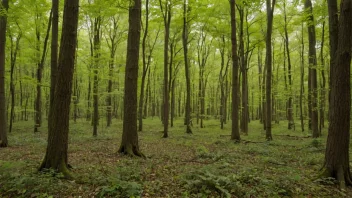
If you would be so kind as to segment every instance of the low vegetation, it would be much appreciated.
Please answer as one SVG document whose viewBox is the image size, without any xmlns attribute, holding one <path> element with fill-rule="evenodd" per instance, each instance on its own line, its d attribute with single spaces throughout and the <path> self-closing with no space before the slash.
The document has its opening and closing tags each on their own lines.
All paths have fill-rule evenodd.
<svg viewBox="0 0 352 198">
<path fill-rule="evenodd" d="M 248 136 L 242 136 L 243 140 L 239 143 L 230 141 L 230 124 L 225 125 L 225 129 L 220 131 L 219 120 L 208 120 L 204 128 L 193 127 L 193 135 L 186 134 L 182 120 L 176 120 L 175 127 L 170 128 L 169 139 L 162 138 L 162 125 L 158 118 L 150 119 L 145 122 L 144 131 L 139 133 L 140 139 L 140 149 L 146 155 L 147 159 L 133 158 L 117 154 L 122 131 L 122 121 L 115 121 L 109 129 L 102 124 L 98 127 L 100 132 L 98 137 L 92 137 L 89 124 L 82 120 L 72 122 L 70 127 L 69 160 L 75 180 L 71 181 L 62 179 L 62 175 L 58 174 L 51 170 L 38 173 L 37 169 L 42 159 L 46 146 L 46 129 L 34 134 L 31 129 L 32 122 L 17 122 L 14 126 L 14 132 L 9 135 L 10 147 L 2 149 L 0 153 L 0 197 L 344 197 L 350 194 L 350 190 L 344 191 L 339 191 L 333 178 L 318 179 L 317 174 L 323 165 L 326 137 L 327 132 L 323 130 L 323 137 L 315 139 L 309 138 L 310 134 L 303 133 L 299 131 L 288 131 L 286 122 L 273 125 L 273 135 L 274 141 L 267 142 L 263 141 L 265 134 L 260 123 L 256 121 L 251 122 Z"/>
</svg>

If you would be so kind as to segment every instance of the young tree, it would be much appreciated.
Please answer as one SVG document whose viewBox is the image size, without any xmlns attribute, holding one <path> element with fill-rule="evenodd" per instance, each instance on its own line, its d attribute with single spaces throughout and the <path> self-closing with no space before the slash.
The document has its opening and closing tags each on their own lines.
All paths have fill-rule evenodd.
<svg viewBox="0 0 352 198">
<path fill-rule="evenodd" d="M 239 124 L 239 116 L 238 112 L 239 108 L 239 94 L 238 96 L 239 88 L 239 82 L 238 77 L 239 69 L 237 53 L 237 47 L 236 26 L 236 21 L 235 4 L 236 4 L 235 0 L 230 0 L 231 20 L 231 31 L 232 53 L 232 128 L 231 139 L 233 140 L 240 141 Z"/>
<path fill-rule="evenodd" d="M 52 168 L 57 171 L 63 173 L 65 177 L 71 179 L 72 177 L 68 169 L 68 155 L 67 157 L 68 145 L 69 118 L 73 79 L 76 50 L 79 6 L 79 0 L 65 0 L 61 42 L 60 49 L 57 78 L 55 91 L 52 110 L 53 110 L 48 133 L 48 142 L 45 156 L 39 170 L 42 170 Z"/>
<path fill-rule="evenodd" d="M 0 6 L 0 14 L 1 12 L 0 19 L 0 147 L 7 147 L 8 143 L 6 126 L 7 126 L 6 120 L 6 116 L 5 85 L 5 54 L 6 38 L 7 18 L 6 14 L 9 7 L 8 2 L 8 0 L 2 0 L 2 4 Z"/>
<path fill-rule="evenodd" d="M 140 40 L 141 20 L 141 0 L 134 0 L 130 2 L 129 13 L 129 25 L 127 47 L 127 52 L 126 67 L 125 78 L 124 101 L 123 131 L 121 144 L 118 152 L 134 156 L 144 157 L 144 156 L 139 149 L 137 127 L 137 87 L 138 83 L 139 49 Z"/>
<path fill-rule="evenodd" d="M 271 112 L 272 106 L 272 54 L 272 37 L 273 17 L 274 9 L 276 0 L 266 0 L 267 18 L 267 22 L 266 43 L 266 62 L 265 60 L 266 67 L 266 113 L 266 140 L 271 141 L 272 139 L 271 127 L 272 117 L 272 110 Z"/>
<path fill-rule="evenodd" d="M 331 35 L 335 38 L 338 38 L 337 43 L 331 43 L 330 46 L 337 46 L 336 53 L 331 53 L 337 56 L 333 60 L 334 65 L 331 64 L 332 76 L 330 76 L 331 86 L 331 93 L 329 115 L 329 130 L 326 149 L 324 166 L 325 168 L 324 176 L 336 178 L 343 189 L 347 185 L 352 185 L 352 179 L 350 170 L 349 157 L 350 133 L 350 119 L 351 101 L 350 76 L 352 37 L 352 2 L 348 0 L 341 1 L 339 24 L 339 31 L 330 31 L 330 33 L 335 34 L 338 32 L 338 35 Z M 332 4 L 336 4 L 336 0 L 328 0 L 329 6 Z M 329 12 L 329 14 L 334 14 L 334 12 Z M 334 50 L 332 47 L 330 50 Z"/>
</svg>

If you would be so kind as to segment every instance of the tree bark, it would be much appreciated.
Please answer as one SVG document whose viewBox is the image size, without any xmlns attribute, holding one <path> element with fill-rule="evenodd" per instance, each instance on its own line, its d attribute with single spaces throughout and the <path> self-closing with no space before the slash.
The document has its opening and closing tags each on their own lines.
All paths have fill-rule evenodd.
<svg viewBox="0 0 352 198">
<path fill-rule="evenodd" d="M 352 185 L 349 161 L 350 128 L 351 93 L 350 88 L 350 74 L 352 38 L 352 2 L 349 0 L 343 0 L 341 3 L 339 24 L 337 49 L 334 65 L 331 65 L 332 74 L 331 79 L 331 91 L 329 121 L 329 129 L 325 157 L 325 172 L 324 176 L 333 177 L 337 179 L 343 189 L 347 185 Z M 336 43 L 331 44 L 336 46 Z"/>
<path fill-rule="evenodd" d="M 129 155 L 134 156 L 144 157 L 144 155 L 140 152 L 139 148 L 137 128 L 137 97 L 138 77 L 139 55 L 140 34 L 141 26 L 141 0 L 134 0 L 131 4 L 129 8 L 129 25 L 127 47 L 127 52 L 126 67 L 125 78 L 124 101 L 123 131 L 121 144 L 118 152 Z"/>
<path fill-rule="evenodd" d="M 272 106 L 272 35 L 273 17 L 274 9 L 276 0 L 266 0 L 267 14 L 267 24 L 266 45 L 266 62 L 265 60 L 266 68 L 266 140 L 271 141 L 272 139 L 271 127 L 272 117 L 272 110 L 271 112 Z"/>
<path fill-rule="evenodd" d="M 49 108 L 48 123 L 48 127 L 50 126 L 51 118 L 53 111 L 52 106 L 53 108 L 53 103 L 55 91 L 56 83 L 56 79 L 58 67 L 58 40 L 59 26 L 58 28 L 59 22 L 59 0 L 52 0 L 52 23 L 51 52 L 51 57 L 50 68 L 51 72 L 50 79 L 50 95 Z"/>
<path fill-rule="evenodd" d="M 6 113 L 5 92 L 5 55 L 6 39 L 7 17 L 6 15 L 2 15 L 1 17 L 0 15 L 0 147 L 7 147 L 8 145 L 7 132 Z M 8 2 L 8 0 L 2 0 L 2 6 L 0 6 L 0 11 L 6 13 L 9 7 Z"/>
<path fill-rule="evenodd" d="M 191 88 L 189 64 L 188 53 L 188 14 L 189 10 L 188 9 L 188 5 L 186 4 L 186 0 L 184 0 L 183 7 L 183 31 L 182 36 L 184 55 L 185 72 L 186 84 L 186 98 L 185 113 L 185 117 L 186 133 L 192 134 L 191 125 Z"/>
<path fill-rule="evenodd" d="M 231 44 L 232 50 L 232 111 L 231 115 L 232 119 L 232 126 L 231 139 L 236 141 L 240 141 L 241 140 L 239 130 L 239 116 L 238 112 L 239 108 L 239 81 L 238 77 L 239 69 L 237 51 L 237 41 L 236 30 L 237 32 L 236 23 L 235 0 L 230 0 L 231 20 L 231 40 L 232 46 Z"/>
<path fill-rule="evenodd" d="M 316 38 L 315 27 L 314 23 L 313 10 L 311 0 L 306 0 L 305 3 L 305 8 L 307 11 L 309 15 L 308 20 L 308 27 L 309 49 L 309 69 L 310 83 L 311 89 L 309 90 L 309 94 L 311 98 L 311 103 L 309 104 L 311 109 L 311 122 L 313 138 L 316 138 L 320 136 L 318 128 L 318 117 L 317 96 L 318 98 L 317 91 L 317 73 L 316 69 L 317 65 L 316 54 Z"/>
<path fill-rule="evenodd" d="M 67 157 L 68 145 L 69 119 L 73 79 L 76 50 L 78 20 L 79 4 L 79 0 L 65 0 L 63 22 L 62 34 L 58 67 L 57 79 L 52 109 L 53 111 L 48 132 L 48 142 L 45 156 L 39 170 L 43 170 L 51 168 L 59 172 L 63 173 L 66 178 L 72 179 L 72 176 L 68 169 L 68 155 Z"/>
</svg>

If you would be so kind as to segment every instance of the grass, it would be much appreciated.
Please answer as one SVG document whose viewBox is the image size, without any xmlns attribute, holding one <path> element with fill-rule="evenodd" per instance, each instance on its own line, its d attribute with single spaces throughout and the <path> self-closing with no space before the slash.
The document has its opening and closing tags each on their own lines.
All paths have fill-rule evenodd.
<svg viewBox="0 0 352 198">
<path fill-rule="evenodd" d="M 117 151 L 121 140 L 122 122 L 116 119 L 109 129 L 102 123 L 99 127 L 98 137 L 92 137 L 92 128 L 88 122 L 81 120 L 70 124 L 69 147 L 69 162 L 73 167 L 72 172 L 76 177 L 75 181 L 63 180 L 61 175 L 51 171 L 39 174 L 36 170 L 44 156 L 46 145 L 46 128 L 42 127 L 40 132 L 33 134 L 32 122 L 16 122 L 13 131 L 9 136 L 10 147 L 0 150 L 0 197 L 337 197 L 352 196 L 351 190 L 339 191 L 331 178 L 317 179 L 319 171 L 323 163 L 327 131 L 323 131 L 323 137 L 318 139 L 306 138 L 310 134 L 299 132 L 300 126 L 296 126 L 296 131 L 287 130 L 287 124 L 284 120 L 277 124 L 273 124 L 273 141 L 265 142 L 265 134 L 259 121 L 254 121 L 249 124 L 249 136 L 242 135 L 243 142 L 237 143 L 230 141 L 231 123 L 226 124 L 224 130 L 220 129 L 219 120 L 205 120 L 205 128 L 193 127 L 193 135 L 186 134 L 182 120 L 176 120 L 174 128 L 170 128 L 169 139 L 162 138 L 162 132 L 163 126 L 158 118 L 144 120 L 144 131 L 139 133 L 140 149 L 146 155 L 147 159 L 132 158 L 119 155 Z"/>
</svg>

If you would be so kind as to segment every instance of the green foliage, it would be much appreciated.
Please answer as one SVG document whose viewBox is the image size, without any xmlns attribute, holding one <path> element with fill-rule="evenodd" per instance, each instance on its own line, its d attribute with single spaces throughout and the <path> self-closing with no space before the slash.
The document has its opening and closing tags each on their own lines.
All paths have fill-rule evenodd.
<svg viewBox="0 0 352 198">
<path fill-rule="evenodd" d="M 109 196 L 114 197 L 118 196 L 119 197 L 139 197 L 142 195 L 143 189 L 142 185 L 140 184 L 141 180 L 140 173 L 134 169 L 132 169 L 129 167 L 118 167 L 116 171 L 116 173 L 109 177 L 108 182 L 109 184 L 102 187 L 98 195 L 100 197 L 104 197 Z"/>
</svg>

